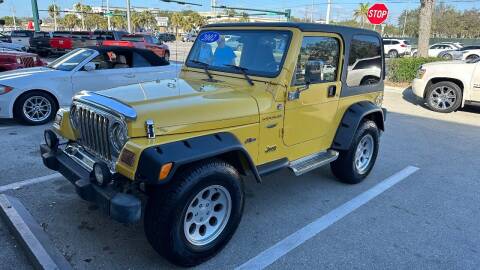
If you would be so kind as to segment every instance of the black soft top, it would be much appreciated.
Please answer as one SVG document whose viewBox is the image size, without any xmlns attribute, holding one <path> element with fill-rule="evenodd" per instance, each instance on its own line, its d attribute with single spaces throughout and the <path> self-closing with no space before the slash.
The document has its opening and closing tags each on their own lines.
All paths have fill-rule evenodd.
<svg viewBox="0 0 480 270">
<path fill-rule="evenodd" d="M 128 47 L 116 46 L 89 46 L 85 48 L 87 48 L 95 50 L 102 54 L 107 52 L 110 51 L 121 54 L 130 54 L 134 52 L 139 54 L 145 58 L 152 66 L 162 66 L 169 65 L 169 63 L 164 59 L 160 57 L 153 52 L 149 50 L 145 49 Z"/>
<path fill-rule="evenodd" d="M 251 23 L 220 23 L 210 24 L 203 27 L 203 28 L 218 27 L 275 27 L 296 28 L 304 32 L 322 32 L 337 33 L 342 35 L 355 33 L 356 34 L 366 34 L 380 36 L 377 32 L 370 30 L 359 28 L 327 24 L 309 23 L 285 22 L 255 22 Z"/>
</svg>

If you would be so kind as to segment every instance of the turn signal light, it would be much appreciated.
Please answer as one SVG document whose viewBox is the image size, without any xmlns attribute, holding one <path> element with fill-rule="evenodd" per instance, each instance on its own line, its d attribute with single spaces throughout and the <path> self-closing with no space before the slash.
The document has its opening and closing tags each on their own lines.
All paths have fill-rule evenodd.
<svg viewBox="0 0 480 270">
<path fill-rule="evenodd" d="M 173 164 L 173 163 L 170 162 L 165 164 L 161 167 L 158 179 L 160 180 L 164 180 L 169 174 L 172 168 Z"/>
</svg>

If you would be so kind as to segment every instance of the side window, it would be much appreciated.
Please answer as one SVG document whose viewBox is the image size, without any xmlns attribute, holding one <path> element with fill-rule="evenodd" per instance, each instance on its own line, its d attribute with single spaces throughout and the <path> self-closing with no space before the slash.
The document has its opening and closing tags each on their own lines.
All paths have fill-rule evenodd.
<svg viewBox="0 0 480 270">
<path fill-rule="evenodd" d="M 106 59 L 108 59 L 108 55 L 103 54 L 97 56 L 93 59 L 90 62 L 94 63 L 96 67 L 96 70 L 108 69 L 112 68 L 112 64 L 111 62 Z"/>
<path fill-rule="evenodd" d="M 135 52 L 133 54 L 133 67 L 149 67 L 151 66 L 149 62 L 142 56 Z"/>
<path fill-rule="evenodd" d="M 340 47 L 339 40 L 331 37 L 304 37 L 298 58 L 294 76 L 293 85 L 302 85 L 308 83 L 319 83 L 336 81 L 338 70 Z"/>
<path fill-rule="evenodd" d="M 351 87 L 376 84 L 382 79 L 382 61 L 380 40 L 377 37 L 368 35 L 355 35 L 352 40 L 350 49 L 350 53 L 348 62 L 347 85 Z"/>
</svg>

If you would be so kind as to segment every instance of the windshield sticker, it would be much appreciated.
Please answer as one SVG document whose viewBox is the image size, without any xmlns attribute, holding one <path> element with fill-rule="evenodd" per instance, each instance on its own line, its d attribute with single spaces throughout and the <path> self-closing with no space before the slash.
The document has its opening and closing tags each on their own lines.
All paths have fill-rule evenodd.
<svg viewBox="0 0 480 270">
<path fill-rule="evenodd" d="M 207 43 L 211 43 L 215 42 L 220 39 L 220 34 L 216 32 L 214 32 L 208 31 L 208 32 L 201 33 L 199 37 L 200 41 Z"/>
</svg>

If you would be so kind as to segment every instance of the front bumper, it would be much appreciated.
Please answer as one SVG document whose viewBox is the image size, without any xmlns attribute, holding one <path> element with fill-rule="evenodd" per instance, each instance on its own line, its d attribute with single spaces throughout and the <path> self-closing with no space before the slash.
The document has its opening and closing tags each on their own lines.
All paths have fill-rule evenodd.
<svg viewBox="0 0 480 270">
<path fill-rule="evenodd" d="M 416 96 L 422 99 L 424 98 L 425 89 L 427 84 L 427 81 L 425 80 L 416 78 L 416 79 L 413 80 L 412 85 L 412 91 L 415 95 Z"/>
<path fill-rule="evenodd" d="M 133 223 L 139 221 L 141 216 L 141 203 L 140 199 L 132 195 L 116 191 L 111 186 L 101 187 L 91 181 L 91 173 L 67 155 L 61 149 L 53 150 L 45 144 L 41 144 L 40 149 L 44 165 L 48 168 L 59 172 L 74 185 L 77 193 L 83 199 L 92 202 L 99 206 L 103 211 L 113 219 L 122 223 Z"/>
</svg>

